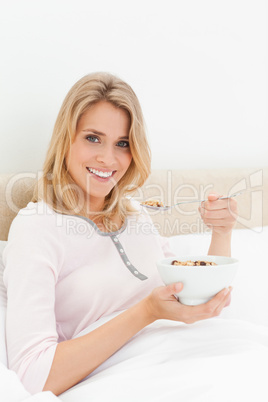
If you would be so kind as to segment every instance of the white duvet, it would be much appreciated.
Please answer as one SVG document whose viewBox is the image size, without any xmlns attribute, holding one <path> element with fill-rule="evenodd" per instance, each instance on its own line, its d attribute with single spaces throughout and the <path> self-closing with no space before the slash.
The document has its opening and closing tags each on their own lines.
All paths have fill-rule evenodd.
<svg viewBox="0 0 268 402">
<path fill-rule="evenodd" d="M 268 264 L 266 260 L 266 252 L 268 241 L 268 226 L 261 231 L 259 227 L 254 230 L 235 230 L 233 236 L 233 256 L 240 260 L 240 268 L 233 285 L 232 302 L 220 317 L 189 325 L 161 320 L 142 330 L 114 355 L 103 364 L 88 378 L 57 398 L 51 393 L 41 393 L 31 396 L 24 390 L 16 375 L 5 367 L 4 360 L 0 367 L 0 402 L 33 402 L 44 401 L 81 402 L 146 401 L 219 402 L 223 401 L 238 402 L 246 401 L 268 402 L 267 368 L 268 364 Z M 178 248 L 186 254 L 205 252 L 209 242 L 209 236 L 189 235 L 172 238 L 171 243 L 174 249 Z M 114 316 L 110 316 L 100 320 L 81 334 L 92 330 Z"/>
<path fill-rule="evenodd" d="M 107 401 L 142 401 L 146 402 L 165 401 L 196 401 L 200 402 L 239 401 L 268 401 L 267 371 L 268 355 L 268 328 L 237 320 L 216 319 L 196 323 L 190 326 L 166 321 L 159 321 L 144 329 L 119 351 L 95 371 L 94 375 L 63 394 L 60 398 L 63 402 L 84 401 L 100 402 Z"/>
</svg>

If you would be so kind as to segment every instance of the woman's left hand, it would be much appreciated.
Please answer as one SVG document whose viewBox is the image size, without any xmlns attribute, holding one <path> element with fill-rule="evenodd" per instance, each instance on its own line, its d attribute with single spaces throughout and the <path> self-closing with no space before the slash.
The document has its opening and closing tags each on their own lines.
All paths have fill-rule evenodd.
<svg viewBox="0 0 268 402">
<path fill-rule="evenodd" d="M 216 193 L 212 193 L 208 195 L 208 199 L 202 202 L 199 210 L 202 219 L 205 224 L 212 229 L 212 232 L 223 235 L 227 234 L 231 232 L 236 222 L 237 218 L 237 201 L 233 198 L 229 198 L 220 200 L 219 198 L 223 196 Z"/>
</svg>

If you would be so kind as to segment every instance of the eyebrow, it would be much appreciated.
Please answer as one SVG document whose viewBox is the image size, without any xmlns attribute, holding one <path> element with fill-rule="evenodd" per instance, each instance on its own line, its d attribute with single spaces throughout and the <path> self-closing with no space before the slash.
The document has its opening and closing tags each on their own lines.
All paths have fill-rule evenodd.
<svg viewBox="0 0 268 402">
<path fill-rule="evenodd" d="M 97 130 L 93 129 L 86 129 L 81 131 L 84 133 L 91 133 L 96 134 L 102 136 L 107 136 L 106 134 Z M 129 136 L 123 136 L 121 137 L 117 137 L 120 139 L 129 139 Z"/>
</svg>

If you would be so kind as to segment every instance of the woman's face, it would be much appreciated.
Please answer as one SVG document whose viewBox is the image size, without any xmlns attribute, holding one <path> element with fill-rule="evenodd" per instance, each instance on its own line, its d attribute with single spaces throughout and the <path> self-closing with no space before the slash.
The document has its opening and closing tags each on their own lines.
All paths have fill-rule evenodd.
<svg viewBox="0 0 268 402">
<path fill-rule="evenodd" d="M 130 124 L 129 116 L 125 110 L 117 108 L 110 103 L 104 101 L 100 101 L 83 114 L 78 123 L 75 139 L 70 148 L 67 154 L 66 159 L 67 168 L 72 178 L 80 188 L 89 203 L 89 210 L 94 212 L 102 209 L 105 196 L 109 194 L 112 189 L 127 171 L 132 159 L 128 141 Z"/>
</svg>

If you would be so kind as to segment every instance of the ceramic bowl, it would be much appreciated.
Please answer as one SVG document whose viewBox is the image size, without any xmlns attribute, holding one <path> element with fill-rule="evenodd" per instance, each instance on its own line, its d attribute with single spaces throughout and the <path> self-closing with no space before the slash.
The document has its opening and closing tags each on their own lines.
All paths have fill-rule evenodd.
<svg viewBox="0 0 268 402">
<path fill-rule="evenodd" d="M 156 264 L 160 275 L 163 281 L 167 285 L 176 282 L 183 282 L 183 290 L 175 295 L 182 304 L 191 305 L 196 305 L 205 303 L 211 299 L 215 295 L 224 288 L 230 286 L 237 272 L 239 263 L 237 259 L 230 257 L 221 256 L 193 255 L 181 256 L 179 255 L 175 258 L 167 258 L 157 262 Z M 206 266 L 177 266 L 171 264 L 173 260 L 186 261 L 208 261 L 216 263 L 218 265 Z"/>
</svg>

